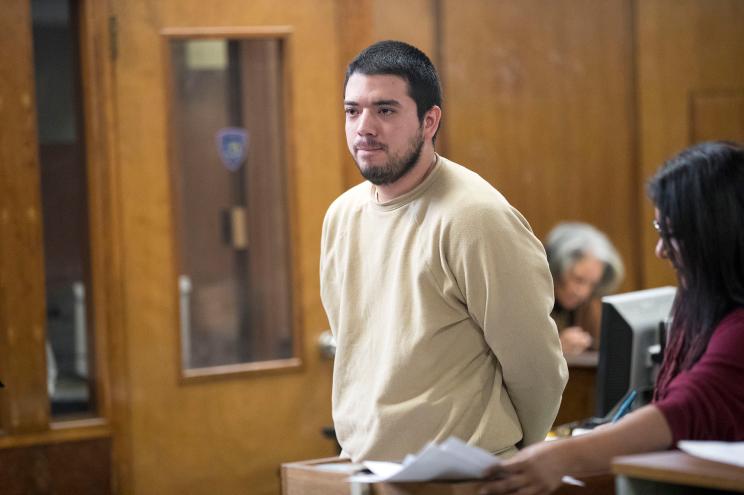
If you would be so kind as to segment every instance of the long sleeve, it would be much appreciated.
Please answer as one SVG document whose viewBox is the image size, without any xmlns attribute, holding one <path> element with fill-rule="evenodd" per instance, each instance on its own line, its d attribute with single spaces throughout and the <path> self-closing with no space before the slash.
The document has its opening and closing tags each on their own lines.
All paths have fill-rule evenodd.
<svg viewBox="0 0 744 495">
<path fill-rule="evenodd" d="M 362 184 L 343 194 L 329 209 L 323 229 L 321 269 L 321 298 L 337 342 L 333 386 L 333 417 L 339 443 L 352 459 L 398 460 L 432 442 L 440 442 L 452 435 L 497 454 L 514 452 L 516 445 L 542 440 L 554 420 L 567 374 L 554 323 L 549 315 L 553 301 L 552 285 L 543 248 L 522 218 L 494 188 L 476 174 L 442 158 L 426 180 L 409 193 L 383 205 L 373 201 L 369 184 Z"/>
<path fill-rule="evenodd" d="M 714 332 L 706 351 L 697 363 L 689 370 L 682 372 L 674 378 L 655 405 L 665 417 L 671 429 L 675 443 L 681 439 L 740 441 L 744 440 L 744 345 L 744 309 L 740 309 L 726 316 Z"/>
<path fill-rule="evenodd" d="M 471 315 L 484 331 L 485 338 L 501 366 L 504 384 L 522 426 L 524 446 L 544 439 L 556 416 L 568 375 L 555 324 L 550 315 L 553 304 L 553 286 L 543 247 L 531 231 L 526 221 L 517 211 L 507 205 L 495 209 L 490 205 L 485 205 L 482 212 L 473 212 L 455 240 L 455 248 L 461 252 L 454 270 Z"/>
</svg>

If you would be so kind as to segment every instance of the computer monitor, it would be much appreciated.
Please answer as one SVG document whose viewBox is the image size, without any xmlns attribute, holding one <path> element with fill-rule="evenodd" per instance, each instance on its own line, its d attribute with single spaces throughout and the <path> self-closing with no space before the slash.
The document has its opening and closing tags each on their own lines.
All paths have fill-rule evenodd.
<svg viewBox="0 0 744 495">
<path fill-rule="evenodd" d="M 603 297 L 599 357 L 596 382 L 596 417 L 603 417 L 632 389 L 637 390 L 637 396 L 633 405 L 633 409 L 649 403 L 652 397 L 657 365 L 663 348 L 664 338 L 660 330 L 668 319 L 677 288 L 668 286 Z"/>
</svg>

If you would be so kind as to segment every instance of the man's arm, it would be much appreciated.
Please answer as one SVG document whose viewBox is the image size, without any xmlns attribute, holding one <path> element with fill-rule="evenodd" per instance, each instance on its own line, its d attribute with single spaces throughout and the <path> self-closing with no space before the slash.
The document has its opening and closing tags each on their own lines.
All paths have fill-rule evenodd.
<svg viewBox="0 0 744 495">
<path fill-rule="evenodd" d="M 542 441 L 555 420 L 568 375 L 555 324 L 550 315 L 553 305 L 553 285 L 543 247 L 521 215 L 506 204 L 474 212 L 465 220 L 459 242 L 460 255 L 455 268 L 470 314 L 483 330 L 487 342 L 501 365 L 504 384 L 521 423 L 524 445 Z"/>
</svg>

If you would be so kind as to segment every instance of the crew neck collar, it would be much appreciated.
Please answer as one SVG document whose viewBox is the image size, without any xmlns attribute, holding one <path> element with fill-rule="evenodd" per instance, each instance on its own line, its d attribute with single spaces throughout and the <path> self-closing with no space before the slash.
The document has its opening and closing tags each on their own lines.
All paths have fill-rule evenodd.
<svg viewBox="0 0 744 495">
<path fill-rule="evenodd" d="M 435 160 L 429 171 L 422 181 L 412 189 L 402 195 L 382 203 L 377 201 L 377 187 L 370 183 L 370 202 L 374 208 L 384 211 L 393 210 L 403 206 L 421 195 L 436 179 L 442 167 L 442 157 L 435 153 Z"/>
</svg>

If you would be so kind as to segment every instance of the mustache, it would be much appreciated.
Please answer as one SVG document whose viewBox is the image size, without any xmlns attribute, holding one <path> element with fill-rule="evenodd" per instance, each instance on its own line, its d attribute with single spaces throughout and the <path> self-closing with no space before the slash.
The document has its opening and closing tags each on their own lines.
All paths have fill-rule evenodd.
<svg viewBox="0 0 744 495">
<path fill-rule="evenodd" d="M 374 139 L 359 139 L 353 143 L 355 149 L 363 149 L 361 150 L 370 149 L 380 149 L 384 150 L 387 149 L 387 146 L 380 142 Z"/>
</svg>

